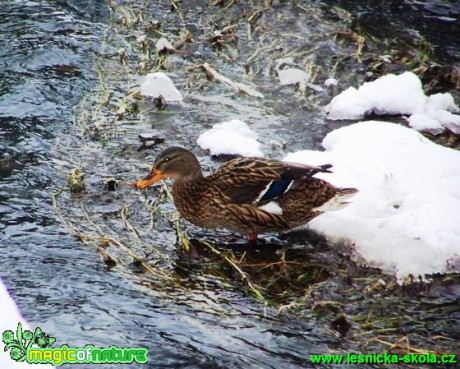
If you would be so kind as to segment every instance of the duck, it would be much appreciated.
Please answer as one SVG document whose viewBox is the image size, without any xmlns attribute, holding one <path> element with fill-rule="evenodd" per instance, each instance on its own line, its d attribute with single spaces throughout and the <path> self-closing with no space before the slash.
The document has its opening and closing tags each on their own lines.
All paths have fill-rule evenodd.
<svg viewBox="0 0 460 369">
<path fill-rule="evenodd" d="M 318 173 L 330 173 L 331 164 L 314 166 L 255 157 L 240 157 L 230 160 L 209 175 L 205 176 L 197 158 L 192 152 L 184 148 L 174 146 L 166 149 L 159 154 L 154 163 L 150 172 L 145 178 L 136 181 L 132 184 L 138 189 L 143 189 L 162 179 L 169 178 L 173 180 L 172 194 L 175 205 L 181 216 L 196 226 L 204 228 L 223 228 L 235 233 L 246 234 L 250 244 L 257 243 L 257 234 L 267 232 L 283 232 L 304 225 L 326 211 L 339 209 L 348 204 L 348 199 L 357 192 L 357 188 L 338 188 L 324 180 L 314 176 Z"/>
</svg>

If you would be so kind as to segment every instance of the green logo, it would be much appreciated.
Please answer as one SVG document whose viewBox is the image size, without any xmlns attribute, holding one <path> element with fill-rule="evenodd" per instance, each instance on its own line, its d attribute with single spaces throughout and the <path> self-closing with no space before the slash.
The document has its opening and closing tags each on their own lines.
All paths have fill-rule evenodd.
<svg viewBox="0 0 460 369">
<path fill-rule="evenodd" d="M 10 356 L 14 361 L 21 362 L 25 361 L 31 364 L 37 363 L 46 364 L 51 364 L 57 366 L 70 363 L 75 364 L 129 364 L 134 362 L 142 364 L 148 362 L 148 350 L 145 348 L 120 348 L 114 345 L 108 347 L 98 348 L 93 345 L 88 344 L 82 348 L 74 348 L 64 345 L 54 348 L 50 347 L 56 342 L 56 337 L 47 336 L 38 326 L 33 333 L 27 329 L 23 331 L 22 324 L 18 323 L 16 334 L 11 330 L 4 331 L 2 335 L 2 340 L 5 345 L 4 351 L 9 351 Z"/>
<path fill-rule="evenodd" d="M 19 323 L 16 332 L 16 338 L 13 331 L 9 330 L 4 331 L 2 335 L 2 340 L 6 345 L 4 349 L 5 352 L 10 350 L 10 357 L 16 361 L 21 362 L 26 360 L 28 351 L 34 344 L 42 348 L 46 348 L 52 346 L 56 339 L 54 337 L 46 336 L 44 332 L 39 328 L 37 327 L 33 333 L 28 330 L 23 331 L 21 323 Z"/>
</svg>

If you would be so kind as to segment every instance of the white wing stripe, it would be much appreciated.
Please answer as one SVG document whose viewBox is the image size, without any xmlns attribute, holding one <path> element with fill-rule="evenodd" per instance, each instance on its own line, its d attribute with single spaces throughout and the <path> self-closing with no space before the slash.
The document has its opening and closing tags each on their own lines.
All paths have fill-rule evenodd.
<svg viewBox="0 0 460 369">
<path fill-rule="evenodd" d="M 277 202 L 273 201 L 270 202 L 262 206 L 258 207 L 259 209 L 272 213 L 272 214 L 281 215 L 283 214 L 283 210 L 282 209 Z"/>
<path fill-rule="evenodd" d="M 273 182 L 274 181 L 272 181 L 267 184 L 267 185 L 264 189 L 254 201 L 253 203 L 255 204 L 255 203 L 259 202 L 261 198 L 265 195 L 270 188 Z"/>
</svg>

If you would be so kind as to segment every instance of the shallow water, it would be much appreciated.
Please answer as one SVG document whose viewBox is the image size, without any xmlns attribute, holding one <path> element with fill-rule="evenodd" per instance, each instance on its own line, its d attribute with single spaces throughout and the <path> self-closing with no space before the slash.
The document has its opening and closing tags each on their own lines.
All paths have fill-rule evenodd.
<svg viewBox="0 0 460 369">
<path fill-rule="evenodd" d="M 237 276 L 230 284 L 226 271 L 209 273 L 216 265 L 210 256 L 202 262 L 186 258 L 174 247 L 176 236 L 172 231 L 169 217 L 172 206 L 165 201 L 162 205 L 163 217 L 154 218 L 154 229 L 149 228 L 149 214 L 136 191 L 124 188 L 114 193 L 103 190 L 102 181 L 110 175 L 126 181 L 144 174 L 157 149 L 138 152 L 137 134 L 154 126 L 165 134 L 168 143 L 194 147 L 197 135 L 205 128 L 227 118 L 245 119 L 260 133 L 260 140 L 270 147 L 269 140 L 287 141 L 290 151 L 302 148 L 317 148 L 326 133 L 344 123 L 324 123 L 323 114 L 316 109 L 329 98 L 327 92 L 302 100 L 297 99 L 294 88 L 274 88 L 269 75 L 257 72 L 255 79 L 266 96 L 264 102 L 239 96 L 219 85 L 198 90 L 185 89 L 187 96 L 185 107 L 123 120 L 115 127 L 108 125 L 101 138 L 88 133 L 73 121 L 97 103 L 97 97 L 82 108 L 81 101 L 99 88 L 97 61 L 114 67 L 109 77 L 133 87 L 136 83 L 117 63 L 117 50 L 126 35 L 111 35 L 115 22 L 104 2 L 66 1 L 30 2 L 8 1 L 0 9 L 0 29 L 4 36 L 0 40 L 0 134 L 1 138 L 0 177 L 0 274 L 27 320 L 58 339 L 56 344 L 145 347 L 149 349 L 150 362 L 146 367 L 179 368 L 302 368 L 310 366 L 309 353 L 361 351 L 357 341 L 344 339 L 337 330 L 330 328 L 330 315 L 324 319 L 310 306 L 278 314 L 279 305 L 266 306 L 250 295 Z M 118 235 L 135 247 L 137 243 L 127 236 L 119 215 L 123 204 L 130 204 L 129 219 L 148 246 L 135 249 L 156 268 L 175 279 L 169 285 L 143 275 L 129 258 L 115 250 L 120 259 L 117 267 L 110 269 L 101 261 L 97 251 L 74 238 L 56 217 L 51 198 L 54 192 L 64 218 L 90 232 L 92 224 L 85 224 L 85 213 L 108 234 Z M 342 299 L 340 271 L 348 268 L 347 261 L 313 235 L 299 234 L 280 241 L 276 235 L 268 235 L 265 240 L 301 245 L 316 274 L 316 281 L 324 282 L 321 298 Z M 307 38 L 302 45 L 327 58 L 337 46 L 327 40 L 326 25 L 308 20 L 297 22 L 299 13 L 281 4 L 279 8 L 266 13 L 264 22 L 271 25 L 281 13 L 283 25 L 295 22 L 291 30 L 279 29 L 279 37 L 289 34 L 284 41 L 295 50 L 296 33 L 321 34 L 320 40 Z M 436 301 L 443 301 L 451 317 L 450 328 L 434 326 L 432 332 L 454 337 L 460 313 L 452 308 L 459 295 L 457 284 L 440 290 Z M 86 195 L 71 195 L 66 188 L 67 171 L 74 165 L 82 165 L 86 174 L 88 191 Z M 225 67 L 210 46 L 197 46 L 197 55 L 208 58 L 234 78 L 238 78 L 243 62 L 237 58 Z M 176 14 L 168 14 L 169 2 L 160 2 L 150 14 L 166 14 L 163 19 L 171 31 Z M 192 235 L 219 242 L 219 235 L 186 226 Z M 179 59 L 176 74 L 184 89 L 188 78 L 183 72 L 184 61 Z M 217 163 L 199 151 L 204 167 L 215 167 Z M 250 56 L 259 41 L 256 37 L 241 53 Z M 349 304 L 347 314 L 359 313 L 366 306 Z M 274 145 L 267 154 L 280 157 L 285 149 Z M 125 91 L 114 91 L 113 110 Z M 86 119 L 90 123 L 112 119 L 109 115 Z M 254 263 L 270 256 L 271 252 L 261 252 L 262 256 L 254 256 Z M 418 303 L 403 295 L 400 300 L 414 307 Z M 206 18 L 200 4 L 190 10 Z M 317 272 L 324 264 L 327 274 Z M 133 59 L 138 51 L 129 50 Z M 148 197 L 154 197 L 156 190 L 151 190 Z"/>
</svg>

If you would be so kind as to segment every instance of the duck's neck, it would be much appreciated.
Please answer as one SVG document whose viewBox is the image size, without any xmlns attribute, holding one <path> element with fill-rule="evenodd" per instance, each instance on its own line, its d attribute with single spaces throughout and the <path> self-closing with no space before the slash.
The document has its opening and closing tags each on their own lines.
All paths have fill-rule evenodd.
<svg viewBox="0 0 460 369">
<path fill-rule="evenodd" d="M 196 173 L 195 173 L 184 176 L 179 177 L 174 180 L 174 184 L 173 186 L 177 188 L 186 186 L 185 187 L 189 186 L 193 183 L 198 182 L 204 178 L 204 177 L 201 171 Z"/>
<path fill-rule="evenodd" d="M 192 160 L 187 163 L 186 166 L 182 167 L 180 171 L 180 176 L 179 174 L 176 178 L 176 183 L 179 182 L 184 182 L 200 180 L 200 179 L 204 178 L 203 175 L 201 167 L 197 159 L 193 158 L 196 160 Z"/>
<path fill-rule="evenodd" d="M 203 175 L 200 168 L 200 170 L 186 176 L 181 176 L 175 179 L 172 190 L 175 205 L 182 216 L 191 221 L 200 213 L 202 194 L 206 187 L 206 179 Z"/>
</svg>

